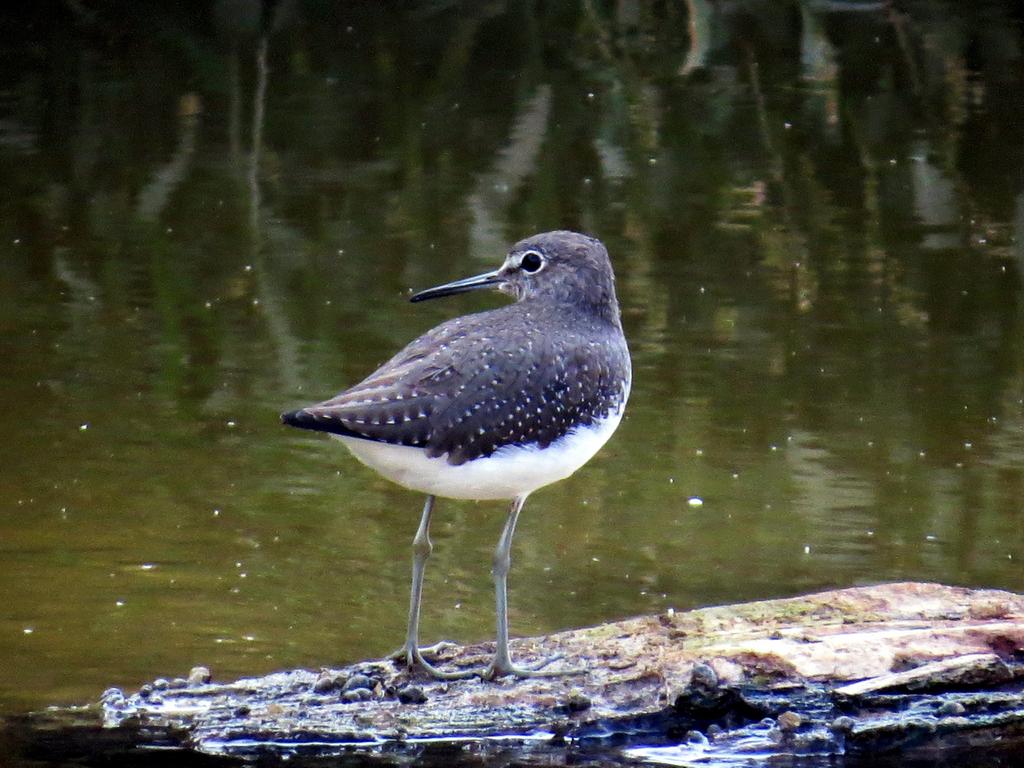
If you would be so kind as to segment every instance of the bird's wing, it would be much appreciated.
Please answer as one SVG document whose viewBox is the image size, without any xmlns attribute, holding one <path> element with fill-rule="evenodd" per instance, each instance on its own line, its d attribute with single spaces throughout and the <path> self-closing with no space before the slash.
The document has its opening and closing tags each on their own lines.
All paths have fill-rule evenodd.
<svg viewBox="0 0 1024 768">
<path fill-rule="evenodd" d="M 575 426 L 614 408 L 621 398 L 618 370 L 594 370 L 585 335 L 565 333 L 553 338 L 538 329 L 542 324 L 505 323 L 503 315 L 517 307 L 511 307 L 452 320 L 414 341 L 363 381 L 328 401 L 284 415 L 283 420 L 290 425 L 367 439 L 424 448 L 431 457 L 446 455 L 450 463 L 459 464 L 491 454 L 505 445 L 534 444 L 545 447 Z"/>
<path fill-rule="evenodd" d="M 447 455 L 449 463 L 458 464 L 492 454 L 503 446 L 529 444 L 545 447 L 569 431 L 580 417 L 586 397 L 582 387 L 573 384 L 580 376 L 580 339 L 563 333 L 556 341 L 534 327 L 524 330 L 517 324 L 520 329 L 514 339 L 501 339 L 494 343 L 481 346 L 469 361 L 471 367 L 463 371 L 460 387 L 453 393 L 444 409 L 437 412 L 432 420 L 433 436 L 427 447 L 430 456 Z"/>
<path fill-rule="evenodd" d="M 323 402 L 283 414 L 282 421 L 292 426 L 401 445 L 426 447 L 431 431 L 430 420 L 445 403 L 444 388 L 440 385 L 460 363 L 460 358 L 465 357 L 465 334 L 457 319 L 444 324 L 413 341 L 361 382 Z"/>
</svg>

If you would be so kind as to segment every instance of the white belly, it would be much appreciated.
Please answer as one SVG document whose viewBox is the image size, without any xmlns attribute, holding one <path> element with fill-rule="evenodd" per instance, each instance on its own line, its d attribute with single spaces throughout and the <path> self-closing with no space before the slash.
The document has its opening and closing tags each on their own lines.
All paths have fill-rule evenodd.
<svg viewBox="0 0 1024 768">
<path fill-rule="evenodd" d="M 448 464 L 446 455 L 430 459 L 423 449 L 336 435 L 360 461 L 394 483 L 416 491 L 449 498 L 482 500 L 509 499 L 526 494 L 571 475 L 588 461 L 607 441 L 618 427 L 625 404 L 619 410 L 600 422 L 574 430 L 544 449 L 516 446 L 503 447 L 490 456 L 457 465 Z"/>
</svg>

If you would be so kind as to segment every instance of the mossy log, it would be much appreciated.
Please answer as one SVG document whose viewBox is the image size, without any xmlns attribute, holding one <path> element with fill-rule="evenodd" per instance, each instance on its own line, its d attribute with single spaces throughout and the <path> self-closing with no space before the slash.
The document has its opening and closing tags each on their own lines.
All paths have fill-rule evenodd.
<svg viewBox="0 0 1024 768">
<path fill-rule="evenodd" d="M 513 642 L 513 651 L 526 664 L 557 653 L 586 673 L 567 677 L 439 682 L 412 674 L 388 660 L 365 661 L 340 669 L 290 671 L 231 682 L 210 682 L 200 668 L 187 680 L 157 680 L 131 696 L 111 688 L 101 699 L 105 725 L 208 753 L 252 755 L 421 750 L 427 745 L 520 743 L 531 750 L 599 747 L 622 751 L 626 756 L 676 761 L 777 755 L 924 756 L 939 750 L 1022 748 L 1024 737 L 1024 595 L 917 583 L 901 583 L 824 592 L 807 596 L 659 614 Z M 492 645 L 450 646 L 438 653 L 437 663 L 445 669 L 479 668 L 487 662 Z"/>
</svg>

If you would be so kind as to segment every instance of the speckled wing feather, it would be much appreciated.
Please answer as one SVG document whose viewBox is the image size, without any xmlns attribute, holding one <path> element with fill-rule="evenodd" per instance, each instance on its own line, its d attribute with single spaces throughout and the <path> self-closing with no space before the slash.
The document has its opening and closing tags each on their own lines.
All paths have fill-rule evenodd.
<svg viewBox="0 0 1024 768">
<path fill-rule="evenodd" d="M 577 425 L 586 425 L 618 408 L 625 396 L 622 381 L 628 378 L 628 354 L 624 348 L 598 370 L 586 361 L 597 336 L 587 325 L 554 338 L 544 332 L 545 323 L 521 303 L 500 309 L 453 319 L 419 337 L 359 384 L 322 403 L 285 414 L 284 421 L 289 425 L 372 440 L 422 448 L 432 457 L 447 455 L 449 463 L 459 464 L 490 455 L 505 445 L 530 444 L 545 447 Z M 516 393 L 514 397 L 503 397 L 499 391 Z"/>
<path fill-rule="evenodd" d="M 443 324 L 413 341 L 364 380 L 328 400 L 283 415 L 281 420 L 292 426 L 389 443 L 425 448 L 431 435 L 431 423 L 438 410 L 445 406 L 444 388 L 440 386 L 462 362 L 469 348 L 465 334 L 460 327 L 460 317 Z"/>
</svg>

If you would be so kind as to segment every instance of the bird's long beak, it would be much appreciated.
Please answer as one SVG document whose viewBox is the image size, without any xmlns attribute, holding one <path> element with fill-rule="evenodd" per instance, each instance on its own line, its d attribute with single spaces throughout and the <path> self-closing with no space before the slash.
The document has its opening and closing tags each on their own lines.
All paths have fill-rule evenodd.
<svg viewBox="0 0 1024 768">
<path fill-rule="evenodd" d="M 418 302 L 457 294 L 500 285 L 504 282 L 504 278 L 500 273 L 500 269 L 487 273 L 455 281 L 418 292 L 410 297 L 410 302 Z"/>
</svg>

